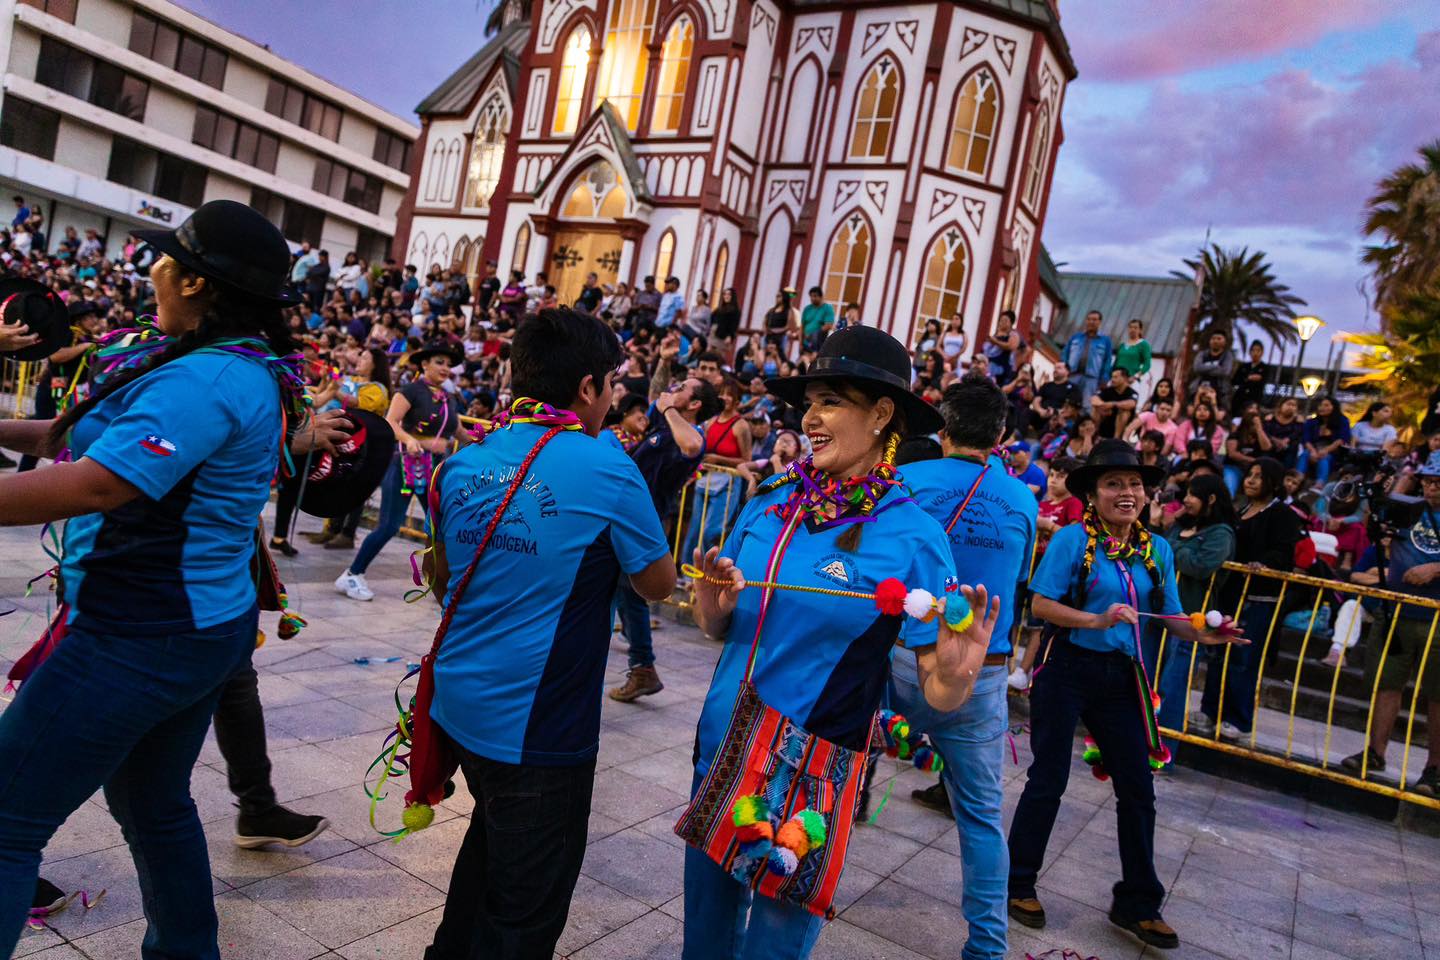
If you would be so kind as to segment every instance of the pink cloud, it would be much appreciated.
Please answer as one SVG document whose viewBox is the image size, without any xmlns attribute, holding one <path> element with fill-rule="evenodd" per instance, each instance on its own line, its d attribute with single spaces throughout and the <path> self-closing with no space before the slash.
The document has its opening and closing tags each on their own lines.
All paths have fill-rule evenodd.
<svg viewBox="0 0 1440 960">
<path fill-rule="evenodd" d="M 1395 13 L 1394 4 L 1388 0 L 1272 0 L 1184 0 L 1178 3 L 1157 3 L 1152 0 L 1075 0 L 1061 3 L 1063 25 L 1070 40 L 1081 75 L 1088 79 L 1123 81 L 1166 76 L 1253 60 L 1317 41 L 1330 32 L 1367 26 Z"/>
<path fill-rule="evenodd" d="M 1377 62 L 1351 76 L 1323 81 L 1304 69 L 1282 70 L 1255 84 L 1197 88 L 1167 79 L 1147 85 L 1143 96 L 1115 96 L 1109 88 L 1075 84 L 1066 102 L 1066 131 L 1045 231 L 1047 247 L 1075 268 L 1160 273 L 1197 247 L 1208 227 L 1225 247 L 1249 246 L 1273 251 L 1283 279 L 1320 309 L 1357 318 L 1360 301 L 1352 288 L 1366 273 L 1357 261 L 1364 204 L 1381 175 L 1414 157 L 1417 147 L 1436 135 L 1414 119 L 1431 115 L 1440 99 L 1440 31 L 1417 36 L 1411 56 Z"/>
</svg>

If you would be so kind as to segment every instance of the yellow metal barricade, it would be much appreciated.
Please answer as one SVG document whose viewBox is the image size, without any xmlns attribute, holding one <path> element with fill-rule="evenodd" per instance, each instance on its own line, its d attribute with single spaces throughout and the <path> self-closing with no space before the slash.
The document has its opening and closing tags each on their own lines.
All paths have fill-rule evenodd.
<svg viewBox="0 0 1440 960">
<path fill-rule="evenodd" d="M 1222 739 L 1228 678 L 1242 647 L 1225 646 L 1206 658 L 1204 670 L 1221 672 L 1213 731 L 1204 737 L 1191 730 L 1191 695 L 1195 692 L 1200 646 L 1190 651 L 1180 729 L 1161 728 L 1165 737 L 1187 744 L 1234 755 L 1439 810 L 1440 800 L 1411 790 L 1411 754 L 1416 738 L 1416 719 L 1423 680 L 1440 625 L 1440 602 L 1384 589 L 1306 575 L 1227 563 L 1224 569 L 1243 578 L 1238 608 L 1224 611 L 1240 621 L 1252 597 L 1274 597 L 1274 610 L 1267 615 L 1268 628 L 1263 636 L 1249 636 L 1252 654 L 1258 657 L 1255 688 L 1244 692 L 1253 710 L 1252 730 L 1238 738 Z M 1335 602 L 1331 595 L 1378 601 L 1383 627 L 1364 630 L 1351 650 L 1364 656 L 1363 689 L 1369 690 L 1363 721 L 1337 722 L 1337 702 L 1342 699 L 1341 682 L 1348 675 L 1354 682 L 1354 669 L 1339 657 L 1326 684 L 1305 687 L 1306 667 L 1322 663 L 1311 651 L 1322 605 Z M 1423 617 L 1407 617 L 1424 626 L 1426 637 L 1412 678 L 1413 691 L 1400 690 L 1402 713 L 1386 745 L 1393 748 L 1395 732 L 1403 724 L 1397 782 L 1378 777 L 1369 767 L 1368 752 L 1385 665 L 1392 654 L 1394 637 L 1405 611 L 1423 611 Z M 1364 737 L 1340 753 L 1360 752 L 1359 770 L 1342 769 L 1331 752 L 1339 732 L 1346 730 Z M 1286 627 L 1285 614 L 1307 613 L 1304 629 Z M 1156 685 L 1164 671 L 1167 636 L 1162 636 L 1156 671 Z M 1300 710 L 1303 691 L 1311 702 L 1323 696 L 1323 709 Z M 1314 599 L 1293 603 L 1295 591 L 1315 590 Z M 1280 662 L 1294 645 L 1294 670 Z M 1212 575 L 1205 605 L 1208 609 L 1215 579 Z M 1440 732 L 1426 729 L 1427 744 Z M 1378 655 L 1371 656 L 1370 644 L 1380 643 Z"/>
<path fill-rule="evenodd" d="M 23 419 L 33 413 L 33 397 L 35 380 L 39 376 L 43 361 L 23 362 L 7 357 L 0 360 L 0 415 L 13 419 Z"/>
</svg>

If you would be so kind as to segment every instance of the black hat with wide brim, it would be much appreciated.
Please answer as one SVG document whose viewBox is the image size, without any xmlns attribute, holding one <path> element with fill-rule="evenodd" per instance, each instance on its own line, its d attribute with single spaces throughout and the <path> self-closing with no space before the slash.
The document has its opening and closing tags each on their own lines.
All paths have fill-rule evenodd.
<svg viewBox="0 0 1440 960">
<path fill-rule="evenodd" d="M 463 351 L 447 343 L 432 343 L 410 352 L 406 358 L 407 362 L 420 366 L 432 357 L 438 355 L 443 355 L 452 361 L 452 366 L 458 366 L 464 363 L 464 355 Z"/>
<path fill-rule="evenodd" d="M 904 416 L 908 435 L 933 434 L 943 428 L 944 422 L 939 411 L 910 390 L 913 371 L 910 353 L 897 339 L 873 327 L 850 326 L 833 334 L 826 339 L 816 360 L 804 374 L 766 380 L 767 389 L 782 400 L 800 409 L 805 408 L 805 390 L 811 383 L 833 381 L 868 384 L 894 399 Z"/>
<path fill-rule="evenodd" d="M 309 465 L 299 503 L 299 509 L 312 516 L 330 519 L 344 517 L 364 504 L 380 483 L 395 453 L 396 445 L 393 429 L 384 418 L 362 410 L 350 409 L 345 412 L 354 427 L 349 439 L 339 444 L 335 453 L 317 451 L 309 457 Z M 285 480 L 285 486 L 299 485 L 306 468 L 302 457 L 297 474 Z"/>
<path fill-rule="evenodd" d="M 4 354 L 20 361 L 33 361 L 42 360 L 73 342 L 69 311 L 66 305 L 51 288 L 34 280 L 18 277 L 7 277 L 0 280 L 0 317 L 6 325 L 24 324 L 30 333 L 40 337 L 39 343 Z"/>
<path fill-rule="evenodd" d="M 1157 487 L 1165 481 L 1167 474 L 1163 467 L 1142 464 L 1135 448 L 1120 439 L 1105 439 L 1096 443 L 1082 466 L 1070 472 L 1065 479 L 1066 489 L 1073 495 L 1083 498 L 1094 490 L 1100 479 L 1105 473 L 1122 471 L 1139 473 L 1147 489 Z"/>
<path fill-rule="evenodd" d="M 279 229 L 261 214 L 247 205 L 231 200 L 215 200 L 204 204 L 174 230 L 136 230 L 132 234 L 159 253 L 168 255 L 185 267 L 251 299 L 283 306 L 297 304 L 301 299 L 289 288 L 291 251 Z"/>
</svg>

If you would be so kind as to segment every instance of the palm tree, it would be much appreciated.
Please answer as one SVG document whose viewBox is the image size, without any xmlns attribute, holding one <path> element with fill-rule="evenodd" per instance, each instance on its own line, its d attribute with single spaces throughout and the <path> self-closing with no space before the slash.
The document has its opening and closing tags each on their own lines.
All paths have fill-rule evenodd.
<svg viewBox="0 0 1440 960">
<path fill-rule="evenodd" d="M 1402 165 L 1380 181 L 1375 194 L 1368 200 L 1364 229 L 1366 235 L 1379 236 L 1381 243 L 1366 248 L 1361 260 L 1373 269 L 1377 300 L 1383 311 L 1386 303 L 1401 297 L 1406 290 L 1423 289 L 1440 276 L 1440 140 L 1419 148 L 1421 162 Z"/>
<path fill-rule="evenodd" d="M 1342 340 L 1361 346 L 1355 365 L 1361 372 L 1346 379 L 1344 386 L 1351 387 L 1369 384 L 1378 387 L 1395 411 L 1394 421 L 1402 435 L 1419 426 L 1429 408 L 1431 392 L 1440 381 L 1440 284 L 1434 284 L 1425 290 L 1402 290 L 1382 308 L 1385 332 L 1340 334 Z"/>
<path fill-rule="evenodd" d="M 1189 272 L 1172 271 L 1174 276 L 1190 280 L 1199 274 L 1203 279 L 1198 315 L 1199 324 L 1190 341 L 1197 350 L 1207 344 L 1210 334 L 1218 332 L 1231 336 L 1240 323 L 1280 346 L 1298 339 L 1298 333 L 1294 325 L 1295 307 L 1304 304 L 1304 300 L 1290 293 L 1290 288 L 1277 281 L 1263 251 L 1250 252 L 1247 248 L 1224 250 L 1216 243 L 1200 251 L 1196 259 L 1184 260 Z"/>
</svg>

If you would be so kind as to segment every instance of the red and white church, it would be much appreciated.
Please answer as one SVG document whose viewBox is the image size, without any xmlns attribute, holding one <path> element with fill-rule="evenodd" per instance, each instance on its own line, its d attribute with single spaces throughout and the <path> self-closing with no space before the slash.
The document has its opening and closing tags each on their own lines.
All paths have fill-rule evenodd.
<svg viewBox="0 0 1440 960">
<path fill-rule="evenodd" d="M 906 341 L 923 320 L 962 314 L 971 344 L 1004 308 L 1013 308 L 1028 328 L 1039 303 L 1038 243 L 1062 130 L 1060 119 L 1067 83 L 1076 75 L 1054 0 L 943 0 L 935 2 L 828 0 L 504 0 L 490 19 L 491 40 L 417 107 L 423 127 L 394 250 L 419 268 L 458 266 L 475 276 L 486 259 L 531 276 L 544 271 L 567 303 L 592 270 L 606 283 L 677 276 L 688 301 L 698 289 L 736 288 L 748 324 L 756 326 L 781 289 L 821 286 L 834 304 L 858 303 L 864 320 Z"/>
</svg>

